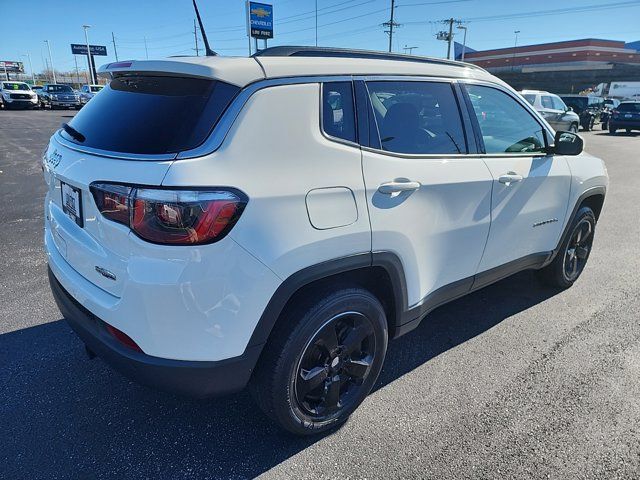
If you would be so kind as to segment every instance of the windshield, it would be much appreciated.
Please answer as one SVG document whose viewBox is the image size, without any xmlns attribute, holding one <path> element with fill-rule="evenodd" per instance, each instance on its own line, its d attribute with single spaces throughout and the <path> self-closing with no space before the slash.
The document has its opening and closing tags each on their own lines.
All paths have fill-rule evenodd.
<svg viewBox="0 0 640 480">
<path fill-rule="evenodd" d="M 3 82 L 3 88 L 9 90 L 30 90 L 28 84 L 20 82 Z"/>
<path fill-rule="evenodd" d="M 48 87 L 48 91 L 52 92 L 56 92 L 73 93 L 73 89 L 69 86 L 65 85 L 49 85 Z"/>
<path fill-rule="evenodd" d="M 85 138 L 80 143 L 63 130 L 60 134 L 69 140 L 89 147 L 116 152 L 139 154 L 159 154 L 174 153 L 196 147 L 205 140 L 228 105 L 240 89 L 234 86 L 211 79 L 143 76 L 127 76 L 114 79 L 97 95 L 70 121 L 69 125 Z"/>
<path fill-rule="evenodd" d="M 623 112 L 636 112 L 640 113 L 640 103 L 622 103 L 618 106 L 617 110 Z"/>
<path fill-rule="evenodd" d="M 90 90 L 92 93 L 96 93 L 103 89 L 103 86 L 90 86 Z"/>
</svg>

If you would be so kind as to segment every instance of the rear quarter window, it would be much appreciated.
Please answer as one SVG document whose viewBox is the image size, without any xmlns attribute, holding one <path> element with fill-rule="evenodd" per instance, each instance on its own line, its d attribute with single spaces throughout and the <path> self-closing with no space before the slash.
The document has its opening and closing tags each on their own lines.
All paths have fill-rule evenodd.
<svg viewBox="0 0 640 480">
<path fill-rule="evenodd" d="M 175 153 L 193 148 L 201 144 L 211 132 L 222 114 L 239 91 L 238 87 L 212 79 L 186 78 L 163 76 L 132 76 L 115 78 L 79 112 L 68 124 L 86 138 L 81 143 L 62 130 L 62 135 L 68 140 L 84 146 L 115 152 L 138 154 L 160 154 Z"/>
</svg>

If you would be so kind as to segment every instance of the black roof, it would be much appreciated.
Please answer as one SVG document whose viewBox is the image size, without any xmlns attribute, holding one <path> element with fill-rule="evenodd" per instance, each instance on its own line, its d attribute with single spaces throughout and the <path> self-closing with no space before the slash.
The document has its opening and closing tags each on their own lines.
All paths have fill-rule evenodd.
<svg viewBox="0 0 640 480">
<path fill-rule="evenodd" d="M 257 57 L 286 56 L 315 57 L 333 57 L 350 58 L 373 59 L 439 64 L 452 66 L 467 67 L 483 70 L 482 68 L 475 65 L 457 61 L 435 58 L 374 51 L 324 47 L 300 46 L 277 46 L 261 50 L 252 56 Z"/>
</svg>

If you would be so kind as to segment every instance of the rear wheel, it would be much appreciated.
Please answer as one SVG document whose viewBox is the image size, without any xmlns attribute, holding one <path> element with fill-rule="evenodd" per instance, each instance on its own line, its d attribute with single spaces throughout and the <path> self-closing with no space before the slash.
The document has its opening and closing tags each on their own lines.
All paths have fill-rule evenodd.
<svg viewBox="0 0 640 480">
<path fill-rule="evenodd" d="M 252 379 L 251 390 L 255 401 L 264 412 L 286 430 L 299 435 L 308 435 L 322 432 L 336 427 L 346 421 L 371 390 L 381 370 L 386 351 L 388 338 L 386 318 L 384 310 L 377 298 L 367 291 L 358 288 L 337 291 L 317 301 L 299 305 L 287 313 L 271 336 Z"/>
<path fill-rule="evenodd" d="M 561 246 L 554 260 L 547 266 L 539 271 L 540 277 L 547 283 L 552 286 L 563 288 L 568 288 L 578 279 L 585 267 L 590 254 L 593 242 L 596 222 L 594 212 L 588 207 L 585 206 L 580 208 L 573 222 L 566 239 Z"/>
</svg>

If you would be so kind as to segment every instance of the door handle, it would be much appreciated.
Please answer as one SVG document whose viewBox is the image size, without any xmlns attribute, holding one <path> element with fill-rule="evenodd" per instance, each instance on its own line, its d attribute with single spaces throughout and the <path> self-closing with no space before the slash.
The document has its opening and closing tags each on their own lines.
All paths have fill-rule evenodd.
<svg viewBox="0 0 640 480">
<path fill-rule="evenodd" d="M 498 179 L 499 182 L 506 185 L 506 186 L 510 186 L 513 183 L 517 183 L 522 181 L 523 177 L 520 175 L 514 172 L 510 171 L 505 174 L 501 175 Z"/>
<path fill-rule="evenodd" d="M 378 192 L 385 194 L 391 194 L 412 191 L 419 189 L 421 185 L 419 182 L 411 181 L 392 181 L 381 184 L 378 188 Z"/>
</svg>

